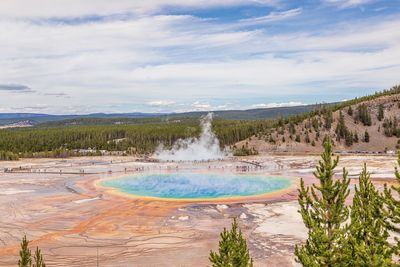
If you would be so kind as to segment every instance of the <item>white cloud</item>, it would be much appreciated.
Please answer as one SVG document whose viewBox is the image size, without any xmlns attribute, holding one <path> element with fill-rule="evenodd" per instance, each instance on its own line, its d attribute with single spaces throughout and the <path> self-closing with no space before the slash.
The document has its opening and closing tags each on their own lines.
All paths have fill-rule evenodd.
<svg viewBox="0 0 400 267">
<path fill-rule="evenodd" d="M 96 15 L 104 16 L 116 14 L 124 14 L 128 13 L 139 14 L 146 14 L 155 12 L 167 7 L 175 6 L 183 8 L 205 8 L 221 6 L 233 6 L 247 4 L 254 4 L 275 6 L 280 2 L 277 0 L 226 0 L 221 1 L 209 0 L 148 0 L 144 1 L 126 0 L 111 1 L 111 0 L 33 0 L 2 0 L 0 3 L 0 17 L 42 17 L 46 18 L 57 17 L 78 17 Z"/>
<path fill-rule="evenodd" d="M 169 100 L 168 100 L 159 100 L 155 101 L 150 101 L 146 103 L 148 105 L 158 107 L 165 107 L 173 105 L 177 102 Z"/>
<path fill-rule="evenodd" d="M 265 16 L 258 17 L 245 19 L 241 19 L 240 22 L 245 25 L 250 25 L 267 23 L 271 22 L 284 20 L 298 15 L 302 13 L 302 8 L 295 8 L 297 9 L 292 9 L 284 11 L 278 12 L 272 12 L 269 14 Z"/>
<path fill-rule="evenodd" d="M 208 103 L 196 101 L 191 104 L 192 111 L 207 111 L 212 109 L 212 106 Z"/>
<path fill-rule="evenodd" d="M 354 7 L 366 4 L 375 1 L 373 0 L 322 0 L 325 2 L 329 4 L 332 4 L 340 8 L 347 8 Z"/>
<path fill-rule="evenodd" d="M 15 112 L 44 112 L 49 110 L 49 105 L 45 104 L 33 104 L 35 105 L 20 107 L 22 108 L 13 108 L 12 111 Z"/>
<path fill-rule="evenodd" d="M 56 113 L 113 111 L 118 112 L 137 110 L 144 111 L 161 110 L 201 109 L 205 110 L 226 109 L 225 105 L 212 105 L 214 99 L 228 99 L 243 100 L 274 97 L 272 101 L 285 101 L 286 96 L 293 95 L 334 94 L 341 95 L 346 92 L 368 88 L 383 89 L 399 82 L 400 64 L 400 20 L 396 18 L 338 24 L 331 28 L 281 33 L 274 33 L 266 30 L 231 27 L 241 23 L 221 23 L 185 15 L 143 15 L 122 20 L 113 19 L 74 25 L 10 19 L 0 19 L 0 84 L 28 85 L 38 92 L 27 95 L 0 90 L 0 105 L 4 108 L 22 108 L 33 103 L 50 103 L 47 111 Z M 90 5 L 85 3 L 80 9 L 75 1 L 65 11 L 46 2 L 46 10 L 36 9 L 21 11 L 5 6 L 5 2 L 15 5 L 10 1 L 0 1 L 0 12 L 9 16 L 35 15 L 35 12 L 56 16 L 72 14 L 76 16 L 90 14 Z M 106 13 L 121 12 L 106 8 L 112 1 L 99 1 L 99 12 L 104 9 Z M 268 15 L 280 19 L 300 12 L 292 9 L 291 13 L 276 13 Z M 117 3 L 123 3 L 141 6 L 138 1 L 123 1 Z M 247 100 L 246 104 L 238 104 L 238 108 L 251 105 Z M 154 6 L 162 6 L 160 1 L 153 1 Z M 70 98 L 60 97 L 60 91 Z M 241 2 L 231 0 L 231 4 Z M 196 5 L 202 1 L 192 1 Z M 312 98 L 311 103 L 319 101 Z"/>
<path fill-rule="evenodd" d="M 301 102 L 291 101 L 291 102 L 273 103 L 267 103 L 255 104 L 250 107 L 252 108 L 270 108 L 285 107 L 302 106 L 307 104 Z"/>
</svg>

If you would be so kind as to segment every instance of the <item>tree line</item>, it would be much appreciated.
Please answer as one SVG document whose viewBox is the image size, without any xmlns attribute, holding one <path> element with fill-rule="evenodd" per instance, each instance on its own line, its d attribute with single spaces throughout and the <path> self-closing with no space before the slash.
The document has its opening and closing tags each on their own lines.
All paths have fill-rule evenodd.
<svg viewBox="0 0 400 267">
<path fill-rule="evenodd" d="M 8 129 L 0 130 L 0 159 L 7 160 L 13 160 L 22 157 L 59 157 L 78 156 L 82 154 L 87 155 L 87 153 L 80 153 L 75 150 L 82 149 L 92 149 L 92 155 L 98 155 L 100 150 L 113 151 L 122 151 L 126 154 L 146 154 L 154 152 L 157 147 L 161 144 L 168 148 L 172 146 L 175 141 L 179 139 L 198 136 L 200 133 L 199 121 L 191 120 L 181 122 L 169 123 L 165 122 L 155 123 L 149 123 L 134 125 L 108 125 L 78 126 L 38 128 Z M 220 142 L 221 147 L 230 146 L 241 140 L 245 139 L 270 126 L 271 121 L 237 121 L 215 120 L 213 123 L 213 128 Z"/>
</svg>

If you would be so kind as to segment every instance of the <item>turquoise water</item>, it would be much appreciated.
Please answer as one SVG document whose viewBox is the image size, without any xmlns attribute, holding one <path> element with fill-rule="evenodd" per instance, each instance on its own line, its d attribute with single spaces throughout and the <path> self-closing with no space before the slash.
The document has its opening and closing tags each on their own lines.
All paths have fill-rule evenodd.
<svg viewBox="0 0 400 267">
<path fill-rule="evenodd" d="M 291 183 L 289 179 L 280 177 L 276 177 L 253 175 L 215 174 L 183 173 L 174 173 L 170 174 L 147 174 L 127 176 L 104 181 L 100 184 L 104 186 L 114 188 L 122 192 L 134 195 L 163 198 L 185 199 L 208 198 L 218 198 L 240 196 L 252 196 L 277 191 L 289 187 Z"/>
</svg>

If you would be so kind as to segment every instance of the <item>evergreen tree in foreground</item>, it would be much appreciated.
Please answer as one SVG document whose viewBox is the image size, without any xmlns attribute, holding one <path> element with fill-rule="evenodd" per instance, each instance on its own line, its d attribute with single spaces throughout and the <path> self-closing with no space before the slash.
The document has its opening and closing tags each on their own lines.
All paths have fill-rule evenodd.
<svg viewBox="0 0 400 267">
<path fill-rule="evenodd" d="M 308 238 L 303 246 L 296 246 L 295 252 L 296 260 L 304 266 L 322 266 L 331 267 L 341 265 L 344 259 L 343 251 L 345 247 L 345 235 L 344 222 L 349 218 L 349 212 L 348 208 L 345 204 L 345 200 L 349 193 L 348 186 L 350 181 L 347 176 L 347 172 L 343 169 L 343 175 L 339 180 L 334 180 L 334 170 L 340 158 L 332 159 L 332 143 L 329 137 L 326 137 L 324 144 L 324 151 L 320 162 L 314 175 L 319 180 L 318 184 L 314 184 L 310 187 L 306 187 L 302 178 L 299 193 L 300 213 L 308 230 Z"/>
<path fill-rule="evenodd" d="M 243 237 L 241 231 L 238 227 L 237 219 L 234 219 L 231 230 L 229 232 L 225 227 L 223 232 L 220 235 L 221 239 L 219 242 L 219 247 L 218 252 L 211 251 L 210 254 L 209 259 L 212 264 L 212 267 L 253 267 L 253 261 L 249 254 L 249 250 L 247 246 L 246 241 Z"/>
<path fill-rule="evenodd" d="M 46 267 L 43 257 L 41 253 L 41 251 L 37 246 L 36 249 L 34 256 L 34 261 L 32 267 Z"/>
<path fill-rule="evenodd" d="M 367 171 L 365 163 L 363 169 L 359 177 L 358 187 L 356 186 L 350 215 L 351 221 L 349 228 L 349 253 L 347 254 L 349 257 L 346 261 L 349 266 L 392 266 L 392 251 L 388 240 L 389 234 L 385 222 L 385 216 L 383 208 L 383 199 L 378 191 L 372 183 L 370 179 L 370 175 Z"/>
<path fill-rule="evenodd" d="M 32 256 L 31 251 L 28 246 L 29 246 L 29 242 L 26 237 L 26 235 L 22 238 L 21 245 L 21 249 L 19 253 L 20 254 L 20 258 L 18 262 L 18 266 L 21 267 L 46 267 L 43 256 L 42 257 L 41 251 L 37 246 L 36 249 L 35 253 L 33 257 L 33 264 L 32 261 Z"/>
<path fill-rule="evenodd" d="M 28 249 L 29 242 L 26 237 L 26 235 L 25 235 L 22 240 L 21 243 L 21 248 L 19 253 L 20 257 L 18 264 L 19 267 L 30 267 L 31 265 L 31 252 L 29 248 Z"/>
<path fill-rule="evenodd" d="M 388 218 L 387 223 L 388 229 L 400 235 L 400 173 L 398 168 L 395 168 L 395 174 L 396 184 L 389 188 L 385 184 L 384 197 L 385 205 Z M 395 238 L 396 243 L 393 247 L 394 253 L 398 256 L 400 256 L 400 239 L 396 237 Z M 400 153 L 399 151 L 398 160 L 398 164 L 400 167 Z M 396 196 L 393 195 L 396 194 Z"/>
</svg>

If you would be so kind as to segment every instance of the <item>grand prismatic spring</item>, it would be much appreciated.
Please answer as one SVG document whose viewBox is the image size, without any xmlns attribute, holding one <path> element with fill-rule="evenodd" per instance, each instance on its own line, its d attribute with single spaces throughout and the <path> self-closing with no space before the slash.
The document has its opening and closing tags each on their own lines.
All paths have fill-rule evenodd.
<svg viewBox="0 0 400 267">
<path fill-rule="evenodd" d="M 215 199 L 231 197 L 254 196 L 269 193 L 287 188 L 291 185 L 291 181 L 285 178 L 254 175 L 221 174 L 205 173 L 181 173 L 159 174 L 147 174 L 126 176 L 104 181 L 101 185 L 114 188 L 119 191 L 129 194 L 139 196 L 172 199 Z"/>
</svg>

